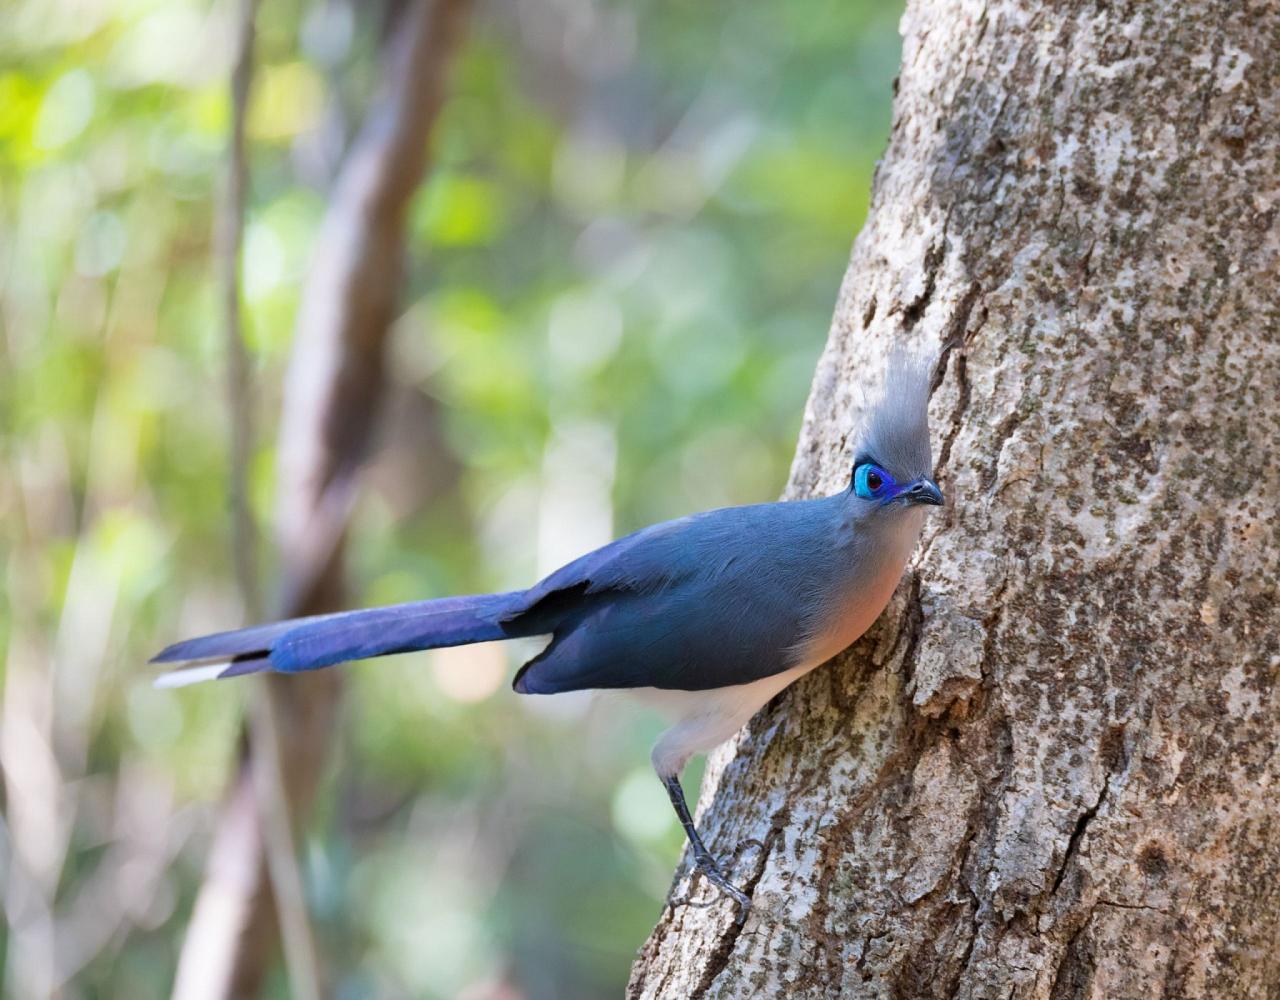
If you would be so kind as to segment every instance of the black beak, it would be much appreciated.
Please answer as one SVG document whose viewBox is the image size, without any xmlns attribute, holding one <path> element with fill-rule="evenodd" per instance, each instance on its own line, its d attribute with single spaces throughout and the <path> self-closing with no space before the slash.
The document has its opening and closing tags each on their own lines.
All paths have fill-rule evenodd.
<svg viewBox="0 0 1280 1000">
<path fill-rule="evenodd" d="M 911 484 L 901 495 L 911 505 L 919 504 L 939 506 L 944 505 L 944 498 L 939 488 L 931 479 L 923 478 Z"/>
</svg>

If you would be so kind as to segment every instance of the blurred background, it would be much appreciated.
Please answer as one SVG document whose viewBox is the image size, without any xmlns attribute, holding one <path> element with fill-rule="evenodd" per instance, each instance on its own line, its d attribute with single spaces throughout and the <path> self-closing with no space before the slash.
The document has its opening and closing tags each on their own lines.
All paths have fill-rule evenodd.
<svg viewBox="0 0 1280 1000">
<path fill-rule="evenodd" d="M 374 412 L 381 416 L 349 510 L 341 600 L 363 605 L 524 586 L 568 559 L 641 525 L 713 506 L 771 500 L 782 490 L 815 364 L 888 127 L 900 5 L 879 0 L 631 0 L 487 0 L 470 9 L 448 67 L 448 96 L 429 126 L 431 157 L 392 228 L 406 249 Z M 0 8 L 0 757 L 3 768 L 0 960 L 6 997 L 155 997 L 168 995 L 242 752 L 242 721 L 256 682 L 154 691 L 146 659 L 169 641 L 246 622 L 231 544 L 228 354 L 215 234 L 225 184 L 240 6 L 215 0 L 6 0 Z M 327 992 L 343 997 L 589 998 L 620 996 L 635 952 L 657 918 L 684 840 L 647 757 L 662 720 L 623 700 L 515 698 L 508 685 L 520 652 L 486 646 L 377 661 L 350 668 L 321 746 L 284 746 L 317 762 L 318 782 L 300 822 L 298 865 Z M 371 109 L 390 85 L 388 63 L 412 1 L 265 0 L 258 9 L 244 137 L 249 170 L 240 271 L 254 441 L 247 458 L 247 500 L 261 527 L 258 571 L 267 615 L 280 608 L 278 435 L 291 352 L 314 352 L 299 304 Z M 289 996 L 289 976 L 277 955 L 266 968 L 265 995 Z M 317 421 L 331 428 L 368 417 L 363 408 Z M 685 776 L 692 798 L 701 764 Z"/>
</svg>

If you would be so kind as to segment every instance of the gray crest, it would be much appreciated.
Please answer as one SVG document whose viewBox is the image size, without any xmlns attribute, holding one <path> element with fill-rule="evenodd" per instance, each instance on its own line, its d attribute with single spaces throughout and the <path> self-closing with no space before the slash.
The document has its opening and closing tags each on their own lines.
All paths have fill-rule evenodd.
<svg viewBox="0 0 1280 1000">
<path fill-rule="evenodd" d="M 868 457 L 880 464 L 900 482 L 933 474 L 927 410 L 932 366 L 931 360 L 911 354 L 900 348 L 894 350 L 888 359 L 881 397 L 870 410 L 859 439 L 858 458 Z"/>
</svg>

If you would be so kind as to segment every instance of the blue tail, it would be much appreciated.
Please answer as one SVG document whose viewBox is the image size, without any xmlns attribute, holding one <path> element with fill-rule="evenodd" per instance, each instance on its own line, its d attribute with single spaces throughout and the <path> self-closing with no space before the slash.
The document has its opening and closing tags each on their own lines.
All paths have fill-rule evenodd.
<svg viewBox="0 0 1280 1000">
<path fill-rule="evenodd" d="M 525 592 L 454 597 L 288 620 L 191 639 L 170 646 L 152 659 L 152 663 L 185 663 L 189 666 L 160 676 L 156 683 L 162 686 L 177 686 L 202 680 L 262 672 L 296 673 L 369 657 L 516 637 L 527 633 L 501 618 Z"/>
</svg>

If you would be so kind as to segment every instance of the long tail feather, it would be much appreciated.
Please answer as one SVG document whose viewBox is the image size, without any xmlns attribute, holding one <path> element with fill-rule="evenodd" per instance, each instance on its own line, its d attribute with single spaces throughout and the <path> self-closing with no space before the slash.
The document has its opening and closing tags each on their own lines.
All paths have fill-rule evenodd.
<svg viewBox="0 0 1280 1000">
<path fill-rule="evenodd" d="M 171 645 L 153 658 L 152 663 L 185 663 L 184 667 L 159 676 L 157 686 L 174 687 L 205 680 L 265 671 L 291 673 L 316 669 L 356 659 L 514 637 L 523 633 L 509 624 L 500 623 L 503 615 L 523 591 L 447 598 L 288 620 L 195 638 Z"/>
<path fill-rule="evenodd" d="M 150 663 L 184 662 L 217 658 L 228 659 L 233 656 L 269 651 L 276 640 L 291 630 L 334 617 L 333 615 L 323 615 L 286 620 L 203 636 L 172 644 L 151 659 Z"/>
</svg>

